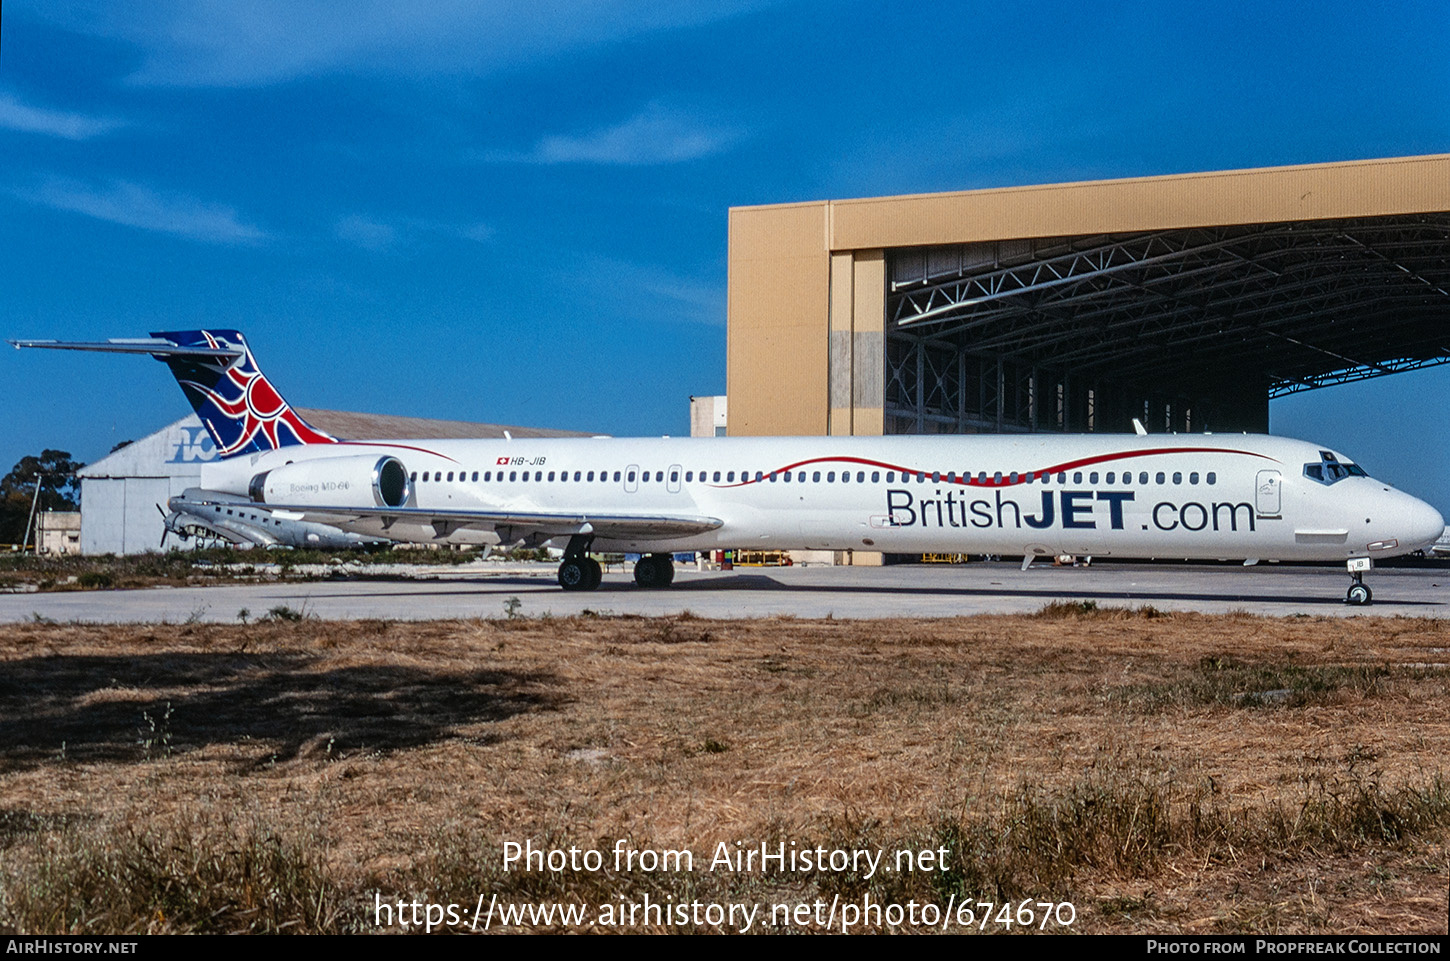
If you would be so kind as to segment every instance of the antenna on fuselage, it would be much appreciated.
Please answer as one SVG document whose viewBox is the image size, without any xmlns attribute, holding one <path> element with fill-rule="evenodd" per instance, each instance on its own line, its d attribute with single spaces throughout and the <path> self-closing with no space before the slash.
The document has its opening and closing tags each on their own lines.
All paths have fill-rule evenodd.
<svg viewBox="0 0 1450 961">
<path fill-rule="evenodd" d="M 1132 419 L 1132 424 L 1136 435 L 1141 436 L 1146 436 L 1148 432 L 1140 420 L 1136 417 Z"/>
</svg>

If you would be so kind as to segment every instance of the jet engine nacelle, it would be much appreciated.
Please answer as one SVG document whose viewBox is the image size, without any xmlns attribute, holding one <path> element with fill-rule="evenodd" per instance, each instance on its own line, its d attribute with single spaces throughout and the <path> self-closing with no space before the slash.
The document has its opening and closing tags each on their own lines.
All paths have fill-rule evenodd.
<svg viewBox="0 0 1450 961">
<path fill-rule="evenodd" d="M 392 456 L 361 455 L 357 456 L 316 458 L 290 464 L 254 475 L 249 484 L 248 492 L 252 501 L 259 503 L 310 506 L 367 507 L 402 507 L 412 495 L 408 474 L 401 461 Z"/>
</svg>

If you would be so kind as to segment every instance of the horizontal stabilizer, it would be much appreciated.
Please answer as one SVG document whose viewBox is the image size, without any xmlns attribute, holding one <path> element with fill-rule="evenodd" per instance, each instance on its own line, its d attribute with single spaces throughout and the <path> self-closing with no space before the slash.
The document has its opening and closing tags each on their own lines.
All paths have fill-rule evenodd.
<svg viewBox="0 0 1450 961">
<path fill-rule="evenodd" d="M 156 338 L 112 339 L 100 342 L 78 342 L 47 340 L 7 340 L 15 348 L 36 348 L 151 355 L 158 358 L 180 356 L 214 358 L 231 360 L 242 357 L 246 351 L 239 347 L 187 346 Z"/>
</svg>

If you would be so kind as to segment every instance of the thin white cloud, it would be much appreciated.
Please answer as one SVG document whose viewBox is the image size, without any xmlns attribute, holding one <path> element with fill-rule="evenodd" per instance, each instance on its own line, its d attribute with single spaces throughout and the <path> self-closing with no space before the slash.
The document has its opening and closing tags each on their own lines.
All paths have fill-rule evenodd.
<svg viewBox="0 0 1450 961">
<path fill-rule="evenodd" d="M 438 0 L 410 5 L 390 0 L 248 0 L 147 0 L 143 3 L 83 2 L 42 4 L 32 13 L 71 29 L 130 42 L 140 49 L 143 63 L 131 79 L 140 84 L 188 86 L 256 86 L 339 72 L 418 76 L 440 72 L 479 76 L 572 51 L 676 28 L 708 24 L 766 5 L 774 0 L 693 0 L 689 3 L 660 3 L 653 0 Z"/>
<path fill-rule="evenodd" d="M 397 230 L 391 226 L 361 215 L 351 215 L 340 220 L 335 227 L 335 234 L 340 239 L 368 250 L 379 251 L 392 246 L 397 241 Z"/>
<path fill-rule="evenodd" d="M 566 278 L 569 288 L 585 294 L 596 308 L 602 309 L 611 304 L 621 316 L 660 323 L 683 322 L 724 327 L 726 318 L 726 296 L 723 283 L 708 283 L 653 264 L 643 264 L 588 255 L 570 260 L 571 268 Z"/>
<path fill-rule="evenodd" d="M 71 212 L 118 224 L 211 243 L 233 244 L 258 242 L 267 236 L 261 229 L 240 220 L 236 210 L 228 206 L 206 202 L 187 195 L 157 191 L 143 185 L 125 181 L 116 181 L 99 188 L 66 179 L 53 178 L 30 190 L 16 192 L 24 199 L 59 210 Z"/>
<path fill-rule="evenodd" d="M 124 121 L 72 112 L 53 110 L 34 106 L 24 103 L 11 94 L 0 93 L 0 128 L 78 141 L 103 135 L 125 125 Z"/>
<path fill-rule="evenodd" d="M 479 243 L 489 243 L 494 239 L 495 229 L 488 225 L 480 222 L 459 226 L 456 230 L 460 237 Z"/>
<path fill-rule="evenodd" d="M 721 152 L 740 139 L 740 131 L 701 123 L 689 115 L 656 105 L 651 106 L 621 123 L 576 136 L 551 135 L 540 140 L 531 152 L 512 158 L 495 155 L 495 159 L 514 159 L 533 163 L 552 164 L 575 163 L 613 165 L 653 165 L 686 162 Z"/>
<path fill-rule="evenodd" d="M 413 243 L 420 235 L 429 234 L 463 239 L 479 243 L 488 243 L 494 238 L 493 228 L 483 223 L 454 224 L 419 218 L 401 218 L 390 222 L 384 219 L 362 214 L 353 214 L 342 218 L 334 225 L 334 235 L 339 239 L 370 251 L 382 251 Z"/>
</svg>

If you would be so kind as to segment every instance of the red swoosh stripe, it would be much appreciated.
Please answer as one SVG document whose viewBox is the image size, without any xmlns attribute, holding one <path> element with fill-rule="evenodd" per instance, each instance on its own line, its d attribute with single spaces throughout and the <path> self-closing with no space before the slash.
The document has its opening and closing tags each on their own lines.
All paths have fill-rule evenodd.
<svg viewBox="0 0 1450 961">
<path fill-rule="evenodd" d="M 455 459 L 431 450 L 424 448 L 402 444 L 382 443 L 367 441 L 343 441 L 338 443 L 342 446 L 358 446 L 379 447 L 414 451 L 428 454 L 439 457 L 454 463 L 460 463 Z"/>
<path fill-rule="evenodd" d="M 1099 455 L 1066 462 L 1028 472 L 1019 472 L 1017 482 L 1009 480 L 1009 474 L 1004 474 L 1000 483 L 989 476 L 985 481 L 963 475 L 952 481 L 947 480 L 947 472 L 934 472 L 911 469 L 881 461 L 854 457 L 826 457 L 804 460 L 777 468 L 773 471 L 763 472 L 761 477 L 731 484 L 712 484 L 708 486 L 724 489 L 744 486 L 765 481 L 772 475 L 819 463 L 847 463 L 875 467 L 907 474 L 939 474 L 943 480 L 933 483 L 951 483 L 961 486 L 993 488 L 1008 487 L 1024 483 L 1027 476 L 1058 473 L 1103 463 L 1143 456 L 1192 453 L 1236 454 L 1271 460 L 1276 459 L 1256 452 L 1206 447 L 1175 447 L 1146 450 L 1135 450 Z"/>
</svg>

